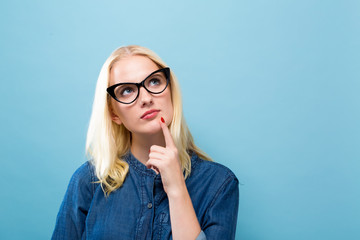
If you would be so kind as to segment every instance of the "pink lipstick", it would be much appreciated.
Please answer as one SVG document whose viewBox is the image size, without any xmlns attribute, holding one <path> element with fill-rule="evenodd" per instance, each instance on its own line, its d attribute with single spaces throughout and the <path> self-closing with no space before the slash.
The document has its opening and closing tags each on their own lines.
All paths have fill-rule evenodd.
<svg viewBox="0 0 360 240">
<path fill-rule="evenodd" d="M 157 115 L 160 110 L 151 109 L 153 110 L 146 111 L 141 117 L 141 119 L 150 119 L 156 117 Z"/>
</svg>

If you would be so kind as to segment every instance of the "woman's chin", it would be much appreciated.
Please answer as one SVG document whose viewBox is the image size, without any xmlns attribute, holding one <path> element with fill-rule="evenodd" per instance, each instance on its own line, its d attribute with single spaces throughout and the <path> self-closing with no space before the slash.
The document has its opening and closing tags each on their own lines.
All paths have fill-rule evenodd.
<svg viewBox="0 0 360 240">
<path fill-rule="evenodd" d="M 159 127 L 155 128 L 154 128 L 147 130 L 149 131 L 144 132 L 144 134 L 152 135 L 156 134 L 161 133 L 161 130 L 163 130 Z"/>
<path fill-rule="evenodd" d="M 140 129 L 137 131 L 132 132 L 135 133 L 139 135 L 152 135 L 161 133 L 162 129 L 161 129 L 160 125 L 157 124 L 153 126 L 151 125 L 147 126 L 147 127 L 140 130 Z"/>
</svg>

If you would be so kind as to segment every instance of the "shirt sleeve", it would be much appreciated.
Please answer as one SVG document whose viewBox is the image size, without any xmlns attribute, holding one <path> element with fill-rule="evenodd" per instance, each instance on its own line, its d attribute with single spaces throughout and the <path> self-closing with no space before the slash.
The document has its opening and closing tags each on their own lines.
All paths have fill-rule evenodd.
<svg viewBox="0 0 360 240">
<path fill-rule="evenodd" d="M 92 176 L 90 163 L 86 161 L 80 168 L 76 170 L 71 179 L 66 192 L 59 211 L 57 217 L 54 231 L 52 236 L 52 240 L 71 239 L 80 239 L 85 238 L 84 230 L 86 217 L 90 206 L 93 194 L 93 189 L 94 185 Z"/>
<path fill-rule="evenodd" d="M 206 237 L 198 239 L 205 239 L 212 240 L 210 239 L 234 240 L 235 236 L 237 221 L 238 210 L 239 200 L 239 182 L 235 176 L 229 176 L 224 182 L 216 194 L 206 213 L 204 224 L 202 227 L 202 231 Z"/>
</svg>

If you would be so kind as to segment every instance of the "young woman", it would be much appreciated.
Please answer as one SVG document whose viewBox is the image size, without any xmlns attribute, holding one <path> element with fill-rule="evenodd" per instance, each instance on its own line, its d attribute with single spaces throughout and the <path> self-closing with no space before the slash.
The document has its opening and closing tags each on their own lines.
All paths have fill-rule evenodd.
<svg viewBox="0 0 360 240">
<path fill-rule="evenodd" d="M 103 65 L 98 79 L 92 113 L 88 131 L 86 149 L 90 160 L 83 164 L 72 176 L 58 215 L 52 239 L 212 239 L 235 239 L 239 196 L 238 181 L 235 175 L 227 168 L 213 161 L 195 145 L 192 137 L 183 117 L 181 97 L 178 83 L 174 74 L 156 54 L 147 48 L 136 46 L 127 46 L 115 50 Z"/>
</svg>

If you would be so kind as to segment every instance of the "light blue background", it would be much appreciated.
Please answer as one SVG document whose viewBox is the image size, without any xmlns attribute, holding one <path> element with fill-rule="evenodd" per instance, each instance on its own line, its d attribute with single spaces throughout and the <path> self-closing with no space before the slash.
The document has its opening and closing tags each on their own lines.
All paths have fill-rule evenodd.
<svg viewBox="0 0 360 240">
<path fill-rule="evenodd" d="M 50 239 L 57 213 L 71 175 L 85 161 L 84 152 L 86 134 L 97 77 L 104 61 L 117 46 L 139 44 L 154 50 L 167 62 L 180 79 L 184 100 L 185 115 L 197 143 L 217 161 L 231 168 L 242 182 L 237 234 L 237 239 L 261 240 L 304 239 L 360 239 L 360 1 L 282 0 L 275 1 L 255 0 L 223 1 L 136 1 L 94 0 L 72 1 L 6 0 L 0 2 L 0 74 L 1 144 L 0 239 Z"/>
</svg>

